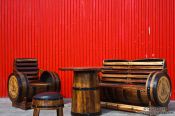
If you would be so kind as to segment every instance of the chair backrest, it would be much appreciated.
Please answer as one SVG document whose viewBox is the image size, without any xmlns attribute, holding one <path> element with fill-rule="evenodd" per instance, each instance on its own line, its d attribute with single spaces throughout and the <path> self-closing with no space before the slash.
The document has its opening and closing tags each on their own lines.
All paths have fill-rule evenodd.
<svg viewBox="0 0 175 116">
<path fill-rule="evenodd" d="M 18 58 L 14 60 L 13 72 L 15 73 L 16 71 L 21 72 L 26 75 L 26 76 L 28 79 L 29 80 L 38 80 L 38 63 L 37 59 L 31 58 Z"/>
<path fill-rule="evenodd" d="M 103 62 L 103 66 L 106 67 L 112 67 L 112 69 L 106 69 L 102 70 L 102 76 L 101 80 L 102 82 L 115 83 L 124 83 L 145 84 L 148 76 L 151 72 L 159 71 L 167 69 L 166 68 L 166 63 L 164 59 L 142 59 L 140 60 L 135 60 L 131 61 L 125 60 L 104 60 Z"/>
</svg>

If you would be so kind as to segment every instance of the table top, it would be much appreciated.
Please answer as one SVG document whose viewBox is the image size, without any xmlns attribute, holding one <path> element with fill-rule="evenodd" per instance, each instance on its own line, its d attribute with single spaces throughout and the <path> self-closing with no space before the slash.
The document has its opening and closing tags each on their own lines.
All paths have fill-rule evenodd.
<svg viewBox="0 0 175 116">
<path fill-rule="evenodd" d="M 59 70 L 66 71 L 99 71 L 103 69 L 109 69 L 111 68 L 103 67 L 62 67 L 64 68 L 59 68 Z"/>
</svg>

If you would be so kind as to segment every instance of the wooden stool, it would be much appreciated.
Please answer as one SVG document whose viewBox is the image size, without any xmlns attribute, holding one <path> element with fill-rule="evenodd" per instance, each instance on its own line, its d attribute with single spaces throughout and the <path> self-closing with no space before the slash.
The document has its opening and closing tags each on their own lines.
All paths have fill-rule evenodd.
<svg viewBox="0 0 175 116">
<path fill-rule="evenodd" d="M 63 116 L 63 111 L 64 103 L 63 98 L 59 93 L 55 92 L 43 92 L 45 93 L 41 93 L 34 96 L 32 101 L 32 105 L 34 109 L 33 116 L 39 116 L 40 109 L 41 110 L 55 110 L 53 109 L 57 110 L 57 116 Z"/>
</svg>

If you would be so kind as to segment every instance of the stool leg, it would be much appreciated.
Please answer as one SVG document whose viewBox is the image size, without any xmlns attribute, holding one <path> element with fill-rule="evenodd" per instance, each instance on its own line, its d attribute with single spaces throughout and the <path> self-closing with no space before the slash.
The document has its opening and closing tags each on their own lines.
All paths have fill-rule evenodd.
<svg viewBox="0 0 175 116">
<path fill-rule="evenodd" d="M 33 116 L 39 116 L 40 110 L 41 109 L 35 108 L 33 114 Z"/>
<path fill-rule="evenodd" d="M 57 116 L 63 116 L 63 108 L 61 106 L 58 110 L 57 108 Z"/>
</svg>

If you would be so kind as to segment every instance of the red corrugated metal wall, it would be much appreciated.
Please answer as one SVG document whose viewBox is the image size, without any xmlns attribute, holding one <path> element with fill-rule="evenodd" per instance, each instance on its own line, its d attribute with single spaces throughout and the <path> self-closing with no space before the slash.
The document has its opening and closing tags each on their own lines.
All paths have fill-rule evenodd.
<svg viewBox="0 0 175 116">
<path fill-rule="evenodd" d="M 101 66 L 103 59 L 111 58 L 126 59 L 133 59 L 155 57 L 165 58 L 167 61 L 169 73 L 173 84 L 173 98 L 175 98 L 175 39 L 174 41 L 175 33 L 175 0 L 0 0 L 0 96 L 3 97 L 7 96 L 7 80 L 8 76 L 12 70 L 13 59 L 17 57 L 35 57 L 39 59 L 39 66 L 44 69 L 57 71 L 60 74 L 62 82 L 62 92 L 65 97 L 70 97 L 71 95 L 72 74 L 69 72 L 59 72 L 57 67 L 74 66 Z"/>
</svg>

